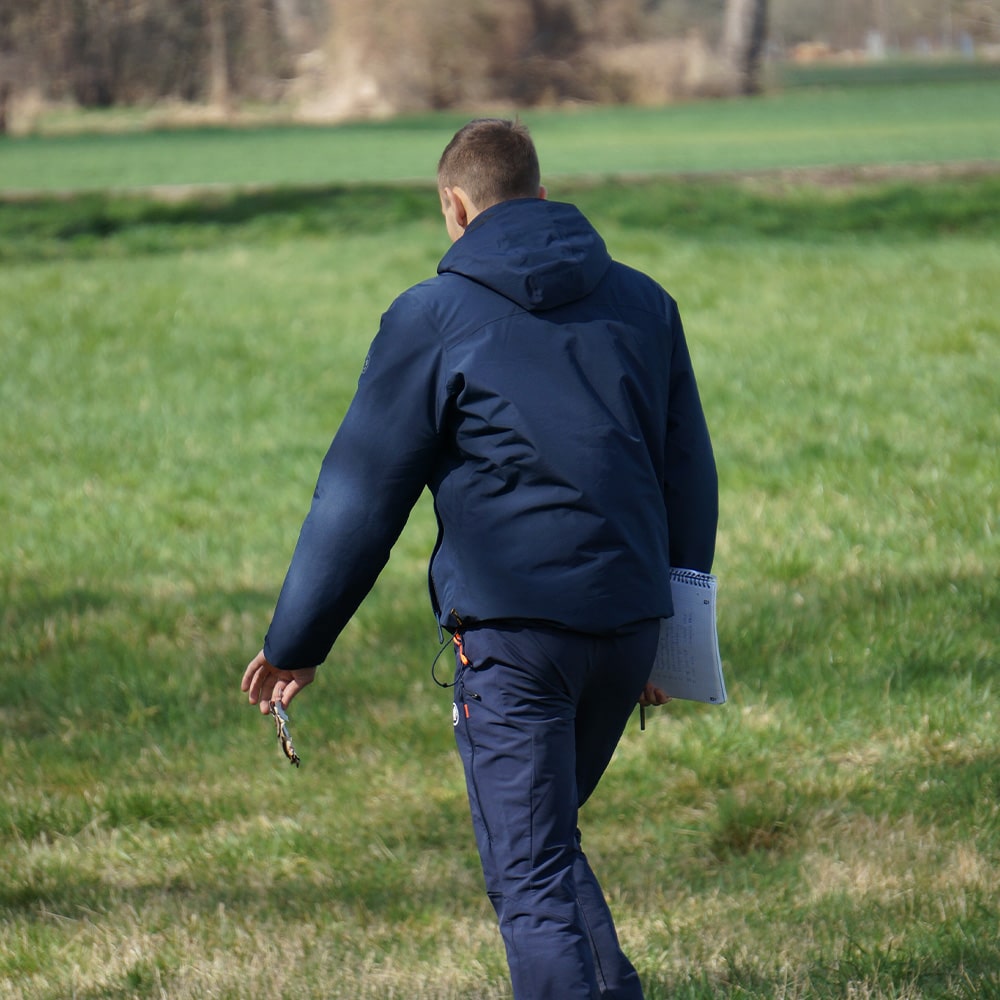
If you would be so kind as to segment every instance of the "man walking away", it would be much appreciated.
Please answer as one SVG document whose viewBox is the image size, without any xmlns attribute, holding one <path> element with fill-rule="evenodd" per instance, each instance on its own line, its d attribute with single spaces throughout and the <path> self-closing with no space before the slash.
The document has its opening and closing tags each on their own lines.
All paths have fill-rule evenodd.
<svg viewBox="0 0 1000 1000">
<path fill-rule="evenodd" d="M 263 649 L 248 665 L 241 686 L 264 713 L 273 701 L 285 706 L 307 685 L 377 577 L 424 486 L 433 493 L 439 533 L 430 564 L 431 599 L 440 628 L 452 634 L 456 660 L 453 718 L 487 890 L 504 940 L 516 1000 L 641 1000 L 638 974 L 623 952 L 603 892 L 581 848 L 578 814 L 607 767 L 635 704 L 662 704 L 666 695 L 647 684 L 661 619 L 672 614 L 669 567 L 711 570 L 717 519 L 717 479 L 712 449 L 677 305 L 653 279 L 611 259 L 601 237 L 575 207 L 547 200 L 531 135 L 519 122 L 480 118 L 459 129 L 440 159 L 437 182 L 446 228 L 453 242 L 434 277 L 407 290 L 387 309 L 367 357 L 355 396 L 326 456 Z"/>
</svg>

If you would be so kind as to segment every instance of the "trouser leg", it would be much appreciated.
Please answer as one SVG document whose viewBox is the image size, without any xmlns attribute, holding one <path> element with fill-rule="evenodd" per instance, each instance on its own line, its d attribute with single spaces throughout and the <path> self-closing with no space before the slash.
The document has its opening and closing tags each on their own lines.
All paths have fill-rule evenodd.
<svg viewBox="0 0 1000 1000">
<path fill-rule="evenodd" d="M 595 966 L 595 973 L 601 997 L 605 1000 L 642 1000 L 643 994 L 637 972 L 621 948 L 612 916 L 599 883 L 590 867 L 586 857 L 580 850 L 574 864 L 574 880 L 578 903 L 590 944 Z"/>
<path fill-rule="evenodd" d="M 589 798 L 607 768 L 648 676 L 657 643 L 659 628 L 658 622 L 652 622 L 626 635 L 599 640 L 595 658 L 578 701 L 575 725 L 576 739 L 576 774 L 579 806 Z M 640 1000 L 643 996 L 638 974 L 621 948 L 612 916 L 601 887 L 581 848 L 577 831 L 577 854 L 574 871 L 578 902 L 590 940 L 601 997 L 605 1000 Z"/>
<path fill-rule="evenodd" d="M 620 650 L 612 641 L 541 629 L 474 629 L 464 635 L 464 651 L 471 664 L 459 663 L 456 678 L 456 735 L 465 770 L 474 825 L 488 892 L 496 910 L 508 957 L 516 1000 L 595 1000 L 600 997 L 640 1000 L 642 993 L 635 971 L 621 952 L 612 920 L 600 887 L 581 851 L 576 826 L 579 801 L 589 795 L 607 764 L 648 672 L 656 639 L 625 642 Z"/>
</svg>

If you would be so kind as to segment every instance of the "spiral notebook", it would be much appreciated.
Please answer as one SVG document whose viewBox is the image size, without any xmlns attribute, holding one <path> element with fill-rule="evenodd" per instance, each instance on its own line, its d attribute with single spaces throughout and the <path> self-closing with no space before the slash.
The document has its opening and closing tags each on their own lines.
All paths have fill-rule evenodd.
<svg viewBox="0 0 1000 1000">
<path fill-rule="evenodd" d="M 727 698 L 718 643 L 716 623 L 716 598 L 717 578 L 713 575 L 685 569 L 674 569 L 670 573 L 671 591 L 674 608 L 674 617 L 661 620 L 658 651 L 649 681 L 673 698 L 723 704 Z"/>
</svg>

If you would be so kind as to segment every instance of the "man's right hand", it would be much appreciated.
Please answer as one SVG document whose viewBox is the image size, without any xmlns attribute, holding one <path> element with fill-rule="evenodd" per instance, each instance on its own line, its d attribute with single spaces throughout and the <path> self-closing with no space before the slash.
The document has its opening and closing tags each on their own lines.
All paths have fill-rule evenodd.
<svg viewBox="0 0 1000 1000">
<path fill-rule="evenodd" d="M 315 679 L 316 667 L 294 670 L 282 670 L 269 663 L 261 650 L 247 666 L 241 684 L 241 690 L 249 694 L 249 703 L 259 705 L 260 712 L 265 715 L 269 714 L 271 702 L 279 702 L 286 709 L 291 701 L 300 691 Z"/>
</svg>

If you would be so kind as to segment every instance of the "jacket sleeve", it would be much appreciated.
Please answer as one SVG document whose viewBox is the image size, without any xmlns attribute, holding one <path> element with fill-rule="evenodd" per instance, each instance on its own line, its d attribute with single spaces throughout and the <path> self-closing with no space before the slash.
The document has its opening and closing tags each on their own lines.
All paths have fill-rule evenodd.
<svg viewBox="0 0 1000 1000">
<path fill-rule="evenodd" d="M 442 348 L 423 310 L 404 293 L 383 316 L 380 329 L 372 344 L 355 395 L 322 463 L 310 510 L 304 522 L 264 644 L 267 661 L 282 669 L 314 667 L 326 658 L 335 641 L 377 579 L 428 478 L 438 447 L 439 415 L 443 405 Z"/>
<path fill-rule="evenodd" d="M 718 482 L 713 450 L 679 313 L 675 304 L 671 301 L 674 342 L 671 363 L 665 465 L 665 501 L 667 509 L 671 566 L 710 572 L 714 558 L 718 517 Z"/>
</svg>

